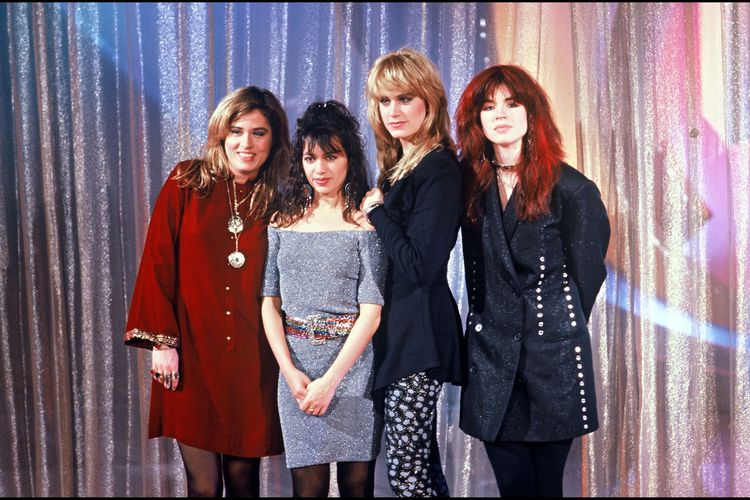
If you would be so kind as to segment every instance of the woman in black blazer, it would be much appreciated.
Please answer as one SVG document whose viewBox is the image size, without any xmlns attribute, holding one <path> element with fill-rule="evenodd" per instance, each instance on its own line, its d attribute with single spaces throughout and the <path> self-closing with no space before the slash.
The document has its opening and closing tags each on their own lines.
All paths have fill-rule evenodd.
<svg viewBox="0 0 750 500">
<path fill-rule="evenodd" d="M 573 438 L 598 429 L 592 353 L 587 323 L 606 272 L 604 261 L 610 235 L 608 218 L 596 184 L 564 162 L 560 133 L 554 123 L 547 94 L 527 72 L 518 66 L 503 65 L 487 68 L 474 77 L 460 99 L 456 116 L 464 189 L 464 219 L 462 235 L 469 302 L 466 337 L 466 378 L 462 393 L 460 427 L 484 442 L 502 496 L 562 496 L 562 482 L 565 463 Z"/>
<path fill-rule="evenodd" d="M 434 65 L 424 55 L 409 49 L 402 49 L 379 58 L 370 71 L 367 82 L 368 116 L 376 138 L 380 171 L 379 187 L 368 191 L 362 203 L 362 209 L 376 229 L 389 258 L 384 308 L 380 328 L 374 337 L 375 372 L 374 391 L 383 392 L 388 477 L 392 489 L 397 496 L 447 496 L 449 491 L 441 469 L 436 436 L 436 405 L 443 382 L 460 383 L 460 348 L 462 332 L 458 310 L 447 281 L 447 264 L 458 233 L 461 215 L 461 186 L 460 170 L 450 137 L 450 121 L 444 89 Z"/>
</svg>

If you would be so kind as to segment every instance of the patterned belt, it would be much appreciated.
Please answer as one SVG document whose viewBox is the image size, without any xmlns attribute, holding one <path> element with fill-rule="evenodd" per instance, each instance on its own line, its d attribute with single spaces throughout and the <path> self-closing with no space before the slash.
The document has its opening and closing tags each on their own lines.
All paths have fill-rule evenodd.
<svg viewBox="0 0 750 500">
<path fill-rule="evenodd" d="M 312 345 L 319 345 L 324 344 L 326 340 L 342 337 L 348 335 L 357 319 L 359 314 L 346 314 L 324 317 L 320 315 L 312 315 L 305 318 L 296 318 L 289 316 L 285 317 L 285 331 L 286 335 L 302 338 L 310 339 Z"/>
</svg>

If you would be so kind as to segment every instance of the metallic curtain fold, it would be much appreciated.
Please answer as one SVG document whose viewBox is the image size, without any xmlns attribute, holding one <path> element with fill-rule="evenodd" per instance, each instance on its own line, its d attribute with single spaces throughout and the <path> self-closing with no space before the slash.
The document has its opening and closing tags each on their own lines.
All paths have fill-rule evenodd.
<svg viewBox="0 0 750 500">
<path fill-rule="evenodd" d="M 570 162 L 599 185 L 614 229 L 608 256 L 609 273 L 590 324 L 598 366 L 601 430 L 575 443 L 566 469 L 565 494 L 599 496 L 749 496 L 750 490 L 750 318 L 750 178 L 750 6 L 743 4 L 634 4 L 332 3 L 109 3 L 7 3 L 0 8 L 0 240 L 0 429 L 6 441 L 0 448 L 0 496 L 182 496 L 186 493 L 180 456 L 172 440 L 146 440 L 145 431 L 150 386 L 148 354 L 124 347 L 122 333 L 151 209 L 166 176 L 178 160 L 199 154 L 213 106 L 229 91 L 249 83 L 269 88 L 283 100 L 292 125 L 310 101 L 333 98 L 347 104 L 363 126 L 373 180 L 376 173 L 373 136 L 367 124 L 364 85 L 368 68 L 381 54 L 407 45 L 425 52 L 440 68 L 452 113 L 469 78 L 490 63 L 517 63 L 526 66 L 549 92 Z M 438 426 L 444 467 L 453 496 L 498 495 L 483 446 L 458 428 L 460 389 L 447 386 L 441 396 Z M 263 496 L 290 495 L 290 479 L 281 457 L 263 460 Z M 467 309 L 460 244 L 449 261 L 449 280 L 464 315 Z M 381 456 L 375 495 L 390 496 Z"/>
<path fill-rule="evenodd" d="M 742 294 L 747 288 L 748 246 L 747 242 L 748 170 L 748 65 L 747 6 L 687 4 L 572 4 L 579 168 L 599 183 L 612 220 L 613 234 L 608 259 L 610 274 L 592 324 L 600 361 L 599 380 L 604 389 L 602 429 L 585 440 L 583 486 L 594 496 L 745 496 L 750 488 L 741 471 L 747 470 L 748 431 L 747 303 Z"/>
</svg>

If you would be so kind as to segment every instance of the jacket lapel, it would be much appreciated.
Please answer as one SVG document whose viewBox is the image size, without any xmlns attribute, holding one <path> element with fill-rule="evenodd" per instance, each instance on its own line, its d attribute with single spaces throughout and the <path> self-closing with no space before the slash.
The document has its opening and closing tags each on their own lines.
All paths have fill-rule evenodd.
<svg viewBox="0 0 750 500">
<path fill-rule="evenodd" d="M 517 197 L 512 194 L 503 212 L 503 226 L 509 247 L 512 240 L 519 222 L 517 216 L 515 199 Z"/>
<path fill-rule="evenodd" d="M 509 228 L 514 231 L 517 224 L 514 211 L 512 218 L 509 215 L 508 207 L 512 207 L 510 201 L 506 206 L 506 213 L 504 217 L 501 208 L 499 194 L 496 182 L 491 182 L 485 198 L 486 206 L 485 220 L 483 226 L 483 236 L 491 243 L 490 248 L 494 249 L 503 265 L 516 284 L 520 285 L 511 256 L 509 248 L 509 243 L 510 239 L 508 230 L 505 219 L 509 219 Z"/>
</svg>

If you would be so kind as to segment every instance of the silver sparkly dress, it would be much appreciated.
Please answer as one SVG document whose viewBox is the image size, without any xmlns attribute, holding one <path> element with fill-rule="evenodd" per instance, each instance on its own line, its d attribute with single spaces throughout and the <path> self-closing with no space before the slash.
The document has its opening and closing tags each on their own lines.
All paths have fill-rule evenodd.
<svg viewBox="0 0 750 500">
<path fill-rule="evenodd" d="M 383 291 L 387 261 L 375 231 L 348 230 L 313 232 L 301 232 L 268 227 L 268 248 L 262 292 L 263 296 L 281 297 L 282 309 L 287 317 L 302 318 L 317 315 L 325 317 L 359 312 L 359 304 L 383 304 Z M 321 417 L 310 416 L 301 411 L 282 375 L 278 382 L 278 404 L 287 464 L 291 468 L 332 462 L 373 460 L 378 455 L 382 430 L 382 420 L 374 410 L 371 392 L 373 377 L 373 352 L 371 342 L 340 383 L 326 413 Z M 335 360 L 347 337 L 339 337 L 317 345 L 308 339 L 285 335 L 294 365 L 312 380 L 321 377 Z"/>
</svg>

